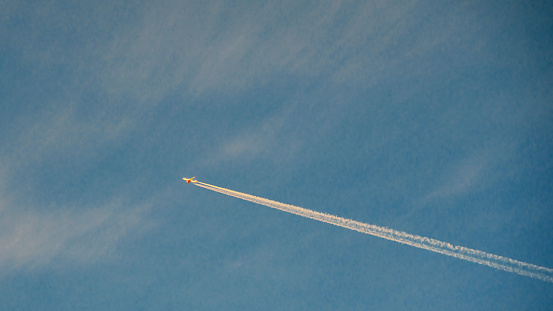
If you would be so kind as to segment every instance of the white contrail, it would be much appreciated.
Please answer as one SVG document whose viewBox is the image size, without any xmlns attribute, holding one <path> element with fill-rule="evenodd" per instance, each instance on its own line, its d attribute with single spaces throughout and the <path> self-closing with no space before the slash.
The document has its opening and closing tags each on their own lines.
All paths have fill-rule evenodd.
<svg viewBox="0 0 553 311">
<path fill-rule="evenodd" d="M 496 269 L 534 278 L 544 281 L 553 283 L 553 269 L 539 266 L 496 255 L 460 246 L 456 246 L 448 243 L 425 237 L 410 234 L 383 227 L 368 224 L 299 207 L 274 201 L 208 184 L 199 182 L 194 185 L 210 190 L 273 208 L 319 221 L 331 224 L 364 233 L 427 250 L 480 264 L 489 266 Z"/>
</svg>

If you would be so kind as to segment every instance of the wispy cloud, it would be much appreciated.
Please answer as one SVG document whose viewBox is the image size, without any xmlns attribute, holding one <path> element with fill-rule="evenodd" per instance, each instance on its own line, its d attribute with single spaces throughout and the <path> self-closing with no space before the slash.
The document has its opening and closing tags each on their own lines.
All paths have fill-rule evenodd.
<svg viewBox="0 0 553 311">
<path fill-rule="evenodd" d="M 427 202 L 431 200 L 467 195 L 476 192 L 481 191 L 512 174 L 516 168 L 512 166 L 513 157 L 516 153 L 517 143 L 504 141 L 500 138 L 496 138 L 494 142 L 485 147 L 477 148 L 468 154 L 463 158 L 453 160 L 446 166 L 438 177 L 436 186 L 424 197 L 423 202 Z"/>
<path fill-rule="evenodd" d="M 140 231 L 144 227 L 143 214 L 149 209 L 148 205 L 129 207 L 125 206 L 125 202 L 121 200 L 114 200 L 103 206 L 95 207 L 65 208 L 56 207 L 40 209 L 16 205 L 3 199 L 0 208 L 0 273 L 8 272 L 14 269 L 31 269 L 52 266 L 93 263 L 103 259 L 114 250 L 118 242 L 132 232 Z"/>
<path fill-rule="evenodd" d="M 15 137 L 10 137 L 10 141 L 17 141 L 17 144 L 10 144 L 11 148 L 7 148 L 0 152 L 0 156 L 4 162 L 14 166 L 18 163 L 27 163 L 48 159 L 52 156 L 79 159 L 80 161 L 88 159 L 93 150 L 104 147 L 122 139 L 131 131 L 135 124 L 132 119 L 124 116 L 117 118 L 106 118 L 102 116 L 91 116 L 86 120 L 80 120 L 73 105 L 68 107 L 59 107 L 40 116 L 35 116 L 33 122 L 29 125 L 27 119 L 15 121 L 14 127 L 20 128 Z"/>
<path fill-rule="evenodd" d="M 291 115 L 295 110 L 294 105 L 273 113 L 260 121 L 253 124 L 240 124 L 240 130 L 231 135 L 227 134 L 212 148 L 200 162 L 200 166 L 208 166 L 231 160 L 242 159 L 247 161 L 253 158 L 264 158 L 274 161 L 278 161 L 292 157 L 300 150 L 303 143 L 303 138 L 301 134 L 292 135 L 288 135 L 287 132 L 291 126 Z"/>
<path fill-rule="evenodd" d="M 124 195 L 113 197 L 105 196 L 89 204 L 69 199 L 59 203 L 51 198 L 37 195 L 37 189 L 33 189 L 31 172 L 40 174 L 56 166 L 55 175 L 50 180 L 61 179 L 71 175 L 71 166 L 82 167 L 87 165 L 102 153 L 104 149 L 111 148 L 123 139 L 132 130 L 134 123 L 126 118 L 111 118 L 100 115 L 93 116 L 85 121 L 80 119 L 74 105 L 67 107 L 59 107 L 40 116 L 28 116 L 21 120 L 15 120 L 13 126 L 13 137 L 6 137 L 5 147 L 0 152 L 0 273 L 17 269 L 30 269 L 55 265 L 92 263 L 104 259 L 110 252 L 114 251 L 119 241 L 133 232 L 141 231 L 146 223 L 142 215 L 150 208 L 148 203 L 128 203 Z M 50 189 L 47 184 L 39 186 L 45 189 Z M 67 194 L 74 197 L 79 193 Z"/>
<path fill-rule="evenodd" d="M 440 198 L 463 194 L 469 191 L 478 185 L 482 180 L 484 178 L 483 173 L 489 160 L 484 157 L 466 159 L 457 165 L 447 177 L 445 183 L 432 192 L 427 197 L 427 199 Z"/>
<path fill-rule="evenodd" d="M 154 102 L 171 90 L 185 91 L 192 96 L 201 96 L 210 92 L 234 93 L 257 85 L 278 75 L 306 77 L 330 76 L 339 82 L 350 80 L 358 81 L 387 71 L 379 65 L 383 57 L 389 57 L 385 51 L 394 44 L 377 35 L 381 29 L 391 24 L 395 35 L 410 30 L 409 21 L 406 17 L 414 4 L 395 6 L 380 6 L 335 2 L 331 2 L 308 8 L 298 2 L 288 1 L 271 4 L 244 5 L 240 7 L 230 7 L 224 2 L 189 2 L 146 8 L 143 17 L 133 21 L 133 26 L 117 29 L 112 42 L 106 50 L 98 67 L 104 74 L 101 84 L 111 94 L 124 94 L 142 101 Z M 371 49 L 366 49 L 368 42 Z"/>
</svg>

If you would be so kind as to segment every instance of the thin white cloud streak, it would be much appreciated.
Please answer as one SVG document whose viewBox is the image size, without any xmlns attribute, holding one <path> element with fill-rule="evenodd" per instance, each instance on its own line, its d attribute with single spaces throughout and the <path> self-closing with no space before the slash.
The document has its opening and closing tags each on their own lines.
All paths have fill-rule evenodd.
<svg viewBox="0 0 553 311">
<path fill-rule="evenodd" d="M 17 165 L 27 165 L 34 162 L 42 162 L 49 158 L 63 156 L 67 158 L 79 159 L 81 161 L 88 158 L 93 151 L 114 144 L 127 136 L 132 130 L 135 122 L 125 117 L 114 120 L 104 120 L 100 118 L 83 122 L 79 120 L 73 107 L 56 109 L 49 114 L 38 118 L 30 125 L 26 125 L 26 120 L 20 121 L 16 126 L 22 129 L 13 140 L 19 142 L 0 152 L 0 157 L 3 163 L 9 163 L 8 167 L 13 167 Z"/>
<path fill-rule="evenodd" d="M 7 273 L 14 270 L 80 264 L 89 264 L 104 260 L 114 251 L 117 244 L 131 233 L 142 230 L 145 226 L 143 214 L 149 209 L 149 205 L 136 206 L 127 208 L 122 200 L 116 199 L 103 206 L 93 208 L 71 209 L 39 210 L 22 207 L 12 203 L 4 198 L 0 202 L 0 263 L 1 273 Z"/>
<path fill-rule="evenodd" d="M 200 159 L 197 165 L 204 166 L 211 166 L 216 165 L 224 161 L 239 159 L 264 158 L 271 158 L 272 161 L 285 161 L 295 155 L 301 147 L 304 138 L 298 133 L 291 138 L 286 132 L 289 126 L 288 120 L 296 107 L 292 106 L 282 110 L 264 119 L 260 122 L 246 128 L 234 136 L 222 142 Z M 279 153 L 278 157 L 271 157 L 276 146 L 286 150 Z M 285 141 L 282 137 L 286 137 Z"/>
<path fill-rule="evenodd" d="M 439 198 L 445 198 L 463 194 L 471 191 L 479 186 L 484 186 L 492 178 L 488 174 L 492 166 L 497 165 L 500 160 L 498 157 L 492 157 L 492 152 L 488 151 L 484 151 L 471 156 L 453 165 L 448 169 L 444 169 L 446 172 L 439 182 L 439 186 L 424 198 L 423 203 Z M 498 152 L 501 150 L 496 150 L 496 154 L 506 154 L 506 152 Z"/>
<path fill-rule="evenodd" d="M 113 42 L 108 44 L 98 68 L 102 77 L 101 88 L 112 96 L 129 96 L 141 102 L 156 102 L 168 92 L 175 89 L 187 91 L 187 96 L 200 96 L 214 92 L 234 93 L 271 80 L 276 76 L 315 77 L 323 75 L 339 83 L 361 83 L 366 87 L 366 79 L 375 80 L 390 71 L 389 63 L 384 61 L 388 56 L 387 50 L 396 44 L 393 39 L 411 29 L 412 20 L 408 18 L 410 10 L 415 6 L 416 1 L 408 1 L 396 6 L 332 1 L 310 7 L 291 1 L 241 6 L 229 6 L 223 1 L 201 2 L 196 1 L 178 2 L 170 0 L 163 5 L 140 8 L 144 18 L 132 20 L 129 26 L 115 32 Z"/>
<path fill-rule="evenodd" d="M 196 183 L 196 185 L 203 188 L 252 202 L 286 212 L 360 232 L 415 247 L 435 252 L 441 254 L 487 266 L 500 270 L 514 273 L 548 282 L 553 283 L 553 269 L 539 266 L 492 254 L 477 250 L 455 245 L 429 238 L 410 234 L 383 227 L 368 224 L 299 207 L 270 200 L 200 182 Z"/>
<path fill-rule="evenodd" d="M 39 117 L 30 117 L 14 121 L 13 137 L 6 137 L 5 147 L 0 152 L 0 274 L 14 270 L 80 264 L 87 264 L 102 261 L 112 253 L 119 241 L 131 233 L 142 230 L 144 223 L 143 213 L 148 209 L 149 203 L 127 206 L 126 200 L 120 197 L 107 198 L 99 204 L 65 203 L 61 206 L 56 203 L 42 203 L 49 198 L 32 199 L 37 195 L 33 185 L 22 181 L 29 180 L 31 174 L 43 175 L 45 171 L 67 177 L 68 163 L 80 167 L 89 165 L 91 159 L 96 159 L 104 156 L 102 152 L 128 136 L 133 127 L 133 120 L 126 118 L 104 118 L 100 116 L 91 120 L 84 121 L 80 120 L 74 104 L 67 107 L 57 109 Z"/>
</svg>

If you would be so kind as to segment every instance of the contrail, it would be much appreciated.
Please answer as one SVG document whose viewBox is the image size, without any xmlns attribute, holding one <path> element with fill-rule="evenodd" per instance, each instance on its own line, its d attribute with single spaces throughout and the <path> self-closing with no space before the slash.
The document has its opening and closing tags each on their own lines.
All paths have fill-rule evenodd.
<svg viewBox="0 0 553 311">
<path fill-rule="evenodd" d="M 327 223 L 397 242 L 449 256 L 487 266 L 500 270 L 514 273 L 548 282 L 553 283 L 553 269 L 539 266 L 492 254 L 477 250 L 455 245 L 429 238 L 410 234 L 379 226 L 364 223 L 303 208 L 235 191 L 201 182 L 197 181 L 194 185 L 210 190 L 245 200 L 304 217 Z"/>
</svg>

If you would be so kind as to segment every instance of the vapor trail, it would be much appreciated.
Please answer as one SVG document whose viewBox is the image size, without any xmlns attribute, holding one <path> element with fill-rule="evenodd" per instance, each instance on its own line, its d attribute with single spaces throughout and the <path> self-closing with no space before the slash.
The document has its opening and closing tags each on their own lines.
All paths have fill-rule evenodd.
<svg viewBox="0 0 553 311">
<path fill-rule="evenodd" d="M 368 224 L 299 207 L 274 201 L 216 186 L 204 183 L 198 181 L 195 185 L 210 190 L 287 212 L 308 218 L 342 227 L 397 242 L 449 256 L 488 266 L 496 269 L 515 273 L 544 281 L 553 283 L 553 269 L 539 266 L 496 255 L 460 246 L 456 246 L 448 243 L 425 237 L 410 234 L 383 227 Z"/>
</svg>

